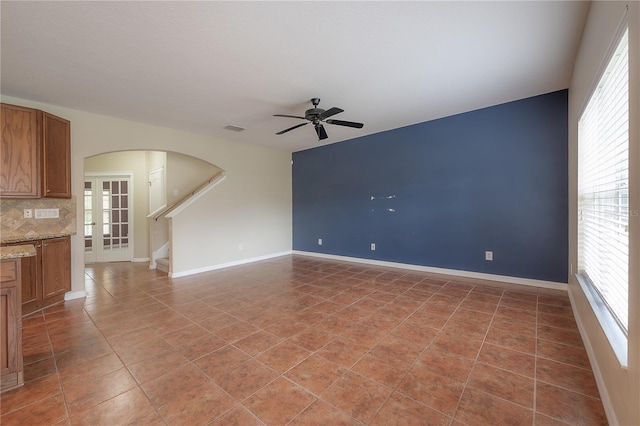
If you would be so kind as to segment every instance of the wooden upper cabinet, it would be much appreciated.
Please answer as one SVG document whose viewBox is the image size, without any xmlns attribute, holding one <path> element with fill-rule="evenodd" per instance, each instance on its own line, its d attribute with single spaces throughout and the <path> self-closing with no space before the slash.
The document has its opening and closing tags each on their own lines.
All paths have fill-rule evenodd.
<svg viewBox="0 0 640 426">
<path fill-rule="evenodd" d="M 45 112 L 42 112 L 42 140 L 41 163 L 42 189 L 41 197 L 45 198 L 71 198 L 70 165 L 70 122 Z"/>
<path fill-rule="evenodd" d="M 40 194 L 40 180 L 38 174 L 38 160 L 39 140 L 37 120 L 37 110 L 10 105 L 2 104 L 1 109 L 1 126 L 2 132 L 0 150 L 0 196 L 7 197 L 20 197 L 37 198 Z"/>
<path fill-rule="evenodd" d="M 71 198 L 70 157 L 70 122 L 66 120 L 42 111 L 2 103 L 2 139 L 0 153 L 0 196 L 10 198 Z"/>
</svg>

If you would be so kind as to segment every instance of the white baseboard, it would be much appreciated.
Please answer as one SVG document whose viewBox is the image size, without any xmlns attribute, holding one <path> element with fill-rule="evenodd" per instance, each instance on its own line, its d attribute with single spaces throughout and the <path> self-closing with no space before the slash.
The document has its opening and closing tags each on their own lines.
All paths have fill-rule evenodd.
<svg viewBox="0 0 640 426">
<path fill-rule="evenodd" d="M 565 283 L 562 283 L 524 278 L 498 275 L 458 270 L 447 269 L 434 267 L 368 259 L 343 256 L 312 252 L 293 250 L 291 253 L 301 255 L 357 263 L 370 265 L 399 268 L 408 270 L 448 275 L 477 279 L 502 282 L 513 284 L 532 286 L 537 287 L 567 291 L 569 286 Z"/>
<path fill-rule="evenodd" d="M 236 261 L 199 268 L 178 272 L 172 272 L 169 276 L 172 278 L 176 278 L 220 269 L 251 263 L 292 254 L 292 251 L 285 251 L 251 258 L 243 259 Z"/>
<path fill-rule="evenodd" d="M 150 260 L 150 258 L 148 257 L 144 258 L 133 258 L 132 262 L 138 263 L 149 262 Z"/>
<path fill-rule="evenodd" d="M 588 334 L 585 330 L 580 312 L 576 308 L 576 303 L 572 292 L 568 291 L 574 317 L 577 325 L 586 351 L 590 362 L 591 369 L 593 373 L 607 419 L 610 425 L 618 425 L 617 417 L 600 368 Z"/>
<path fill-rule="evenodd" d="M 87 295 L 86 291 L 71 291 L 66 293 L 65 292 L 64 300 L 67 301 L 83 298 Z"/>
</svg>

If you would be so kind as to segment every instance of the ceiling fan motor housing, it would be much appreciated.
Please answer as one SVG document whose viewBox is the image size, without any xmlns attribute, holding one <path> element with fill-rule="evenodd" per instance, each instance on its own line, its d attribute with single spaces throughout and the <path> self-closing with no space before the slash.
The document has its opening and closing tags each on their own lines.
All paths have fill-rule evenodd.
<svg viewBox="0 0 640 426">
<path fill-rule="evenodd" d="M 326 110 L 319 108 L 313 108 L 305 111 L 305 117 L 306 119 L 315 123 L 319 122 L 318 117 Z"/>
</svg>

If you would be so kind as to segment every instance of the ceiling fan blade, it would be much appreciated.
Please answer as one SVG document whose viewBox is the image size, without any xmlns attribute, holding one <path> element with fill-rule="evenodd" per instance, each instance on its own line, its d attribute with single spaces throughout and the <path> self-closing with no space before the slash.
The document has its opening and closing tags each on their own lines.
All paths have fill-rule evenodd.
<svg viewBox="0 0 640 426">
<path fill-rule="evenodd" d="M 304 117 L 290 115 L 278 114 L 273 115 L 276 117 L 285 117 L 292 118 L 303 119 L 307 119 Z"/>
<path fill-rule="evenodd" d="M 325 121 L 327 122 L 326 123 L 337 125 L 350 127 L 355 128 L 363 128 L 364 124 L 355 122 L 346 121 L 330 119 Z"/>
<path fill-rule="evenodd" d="M 319 140 L 323 140 L 328 138 L 328 136 L 322 124 L 317 124 L 315 127 L 316 132 L 318 136 Z"/>
<path fill-rule="evenodd" d="M 284 130 L 277 133 L 275 134 L 277 135 L 281 135 L 295 129 L 305 125 L 309 124 L 309 122 L 304 122 L 306 123 L 299 124 L 297 125 Z"/>
<path fill-rule="evenodd" d="M 326 111 L 325 111 L 318 116 L 318 119 L 322 121 L 329 117 L 337 114 L 343 112 L 343 110 L 339 108 L 333 107 Z"/>
</svg>

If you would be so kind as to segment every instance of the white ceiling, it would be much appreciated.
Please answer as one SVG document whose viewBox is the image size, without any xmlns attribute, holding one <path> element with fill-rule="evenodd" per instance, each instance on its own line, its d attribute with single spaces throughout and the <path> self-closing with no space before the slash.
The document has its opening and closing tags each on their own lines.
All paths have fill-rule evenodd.
<svg viewBox="0 0 640 426">
<path fill-rule="evenodd" d="M 1 2 L 1 94 L 230 139 L 294 151 L 319 145 L 312 125 L 276 137 L 275 133 L 303 121 L 276 117 L 272 114 L 304 115 L 311 97 L 321 97 L 324 110 L 336 106 L 346 110 L 334 119 L 365 122 L 363 130 L 325 124 L 331 143 L 501 103 L 567 88 L 589 4 L 575 1 L 449 2 L 180 2 Z M 228 124 L 247 128 L 239 133 L 223 129 Z"/>
</svg>

